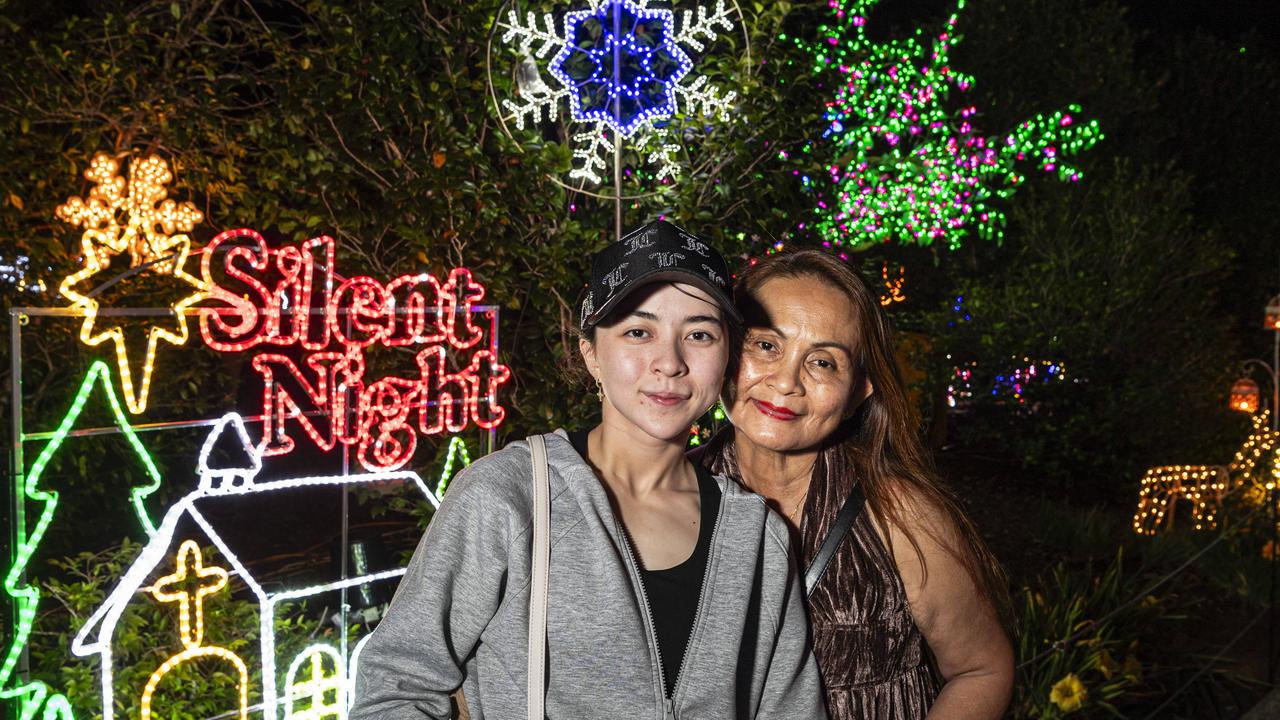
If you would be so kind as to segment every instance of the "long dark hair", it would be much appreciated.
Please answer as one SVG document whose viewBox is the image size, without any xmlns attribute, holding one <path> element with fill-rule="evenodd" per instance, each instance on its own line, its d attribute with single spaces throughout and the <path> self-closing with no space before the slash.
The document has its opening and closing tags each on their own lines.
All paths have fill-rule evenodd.
<svg viewBox="0 0 1280 720">
<path fill-rule="evenodd" d="M 1007 580 L 1000 565 L 981 538 L 953 492 L 941 479 L 913 421 L 905 387 L 895 358 L 892 328 L 877 296 L 859 274 L 840 259 L 822 251 L 805 250 L 766 256 L 741 273 L 734 294 L 740 304 L 767 280 L 779 277 L 817 279 L 848 297 L 855 311 L 850 319 L 857 326 L 857 365 L 874 390 L 825 442 L 815 472 L 825 472 L 828 478 L 855 477 L 877 522 L 896 529 L 908 538 L 926 574 L 925 561 L 917 538 L 904 521 L 904 496 L 910 496 L 948 517 L 955 529 L 955 537 L 927 530 L 942 547 L 948 548 L 969 574 L 976 587 L 991 600 L 1000 619 L 1007 622 L 1010 607 Z M 821 540 L 844 499 L 838 496 L 827 499 L 828 507 L 814 507 L 812 535 Z"/>
</svg>

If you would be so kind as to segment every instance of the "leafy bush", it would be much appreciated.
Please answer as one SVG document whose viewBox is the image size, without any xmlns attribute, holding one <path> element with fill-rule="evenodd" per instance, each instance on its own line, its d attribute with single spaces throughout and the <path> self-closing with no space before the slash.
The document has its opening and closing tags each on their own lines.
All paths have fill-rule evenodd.
<svg viewBox="0 0 1280 720">
<path fill-rule="evenodd" d="M 1086 566 L 1084 573 L 1070 571 L 1061 562 L 1033 586 L 1022 589 L 1017 611 L 1019 676 L 1015 685 L 1014 716 L 1022 718 L 1051 718 L 1096 709 L 1119 715 L 1112 702 L 1142 681 L 1142 664 L 1138 656 L 1143 624 L 1159 612 L 1159 603 L 1153 597 L 1101 623 L 1103 617 L 1130 597 L 1132 585 L 1123 573 L 1122 553 L 1117 553 L 1113 561 L 1095 578 Z"/>
<path fill-rule="evenodd" d="M 1212 708 L 1246 708 L 1262 694 L 1263 684 L 1229 659 L 1240 649 L 1230 645 L 1247 622 L 1264 609 L 1270 563 L 1241 551 L 1239 544 L 1226 541 L 1205 547 L 1214 537 L 1199 532 L 1164 533 L 1154 538 L 1127 536 L 1105 565 L 1085 549 L 1072 560 L 1061 562 L 1023 587 L 1015 607 L 1019 671 L 1011 713 L 1017 718 L 1102 717 L 1144 717 L 1167 701 L 1168 717 L 1201 717 Z M 1103 538 L 1101 513 L 1084 513 L 1076 533 L 1071 533 L 1066 513 L 1046 524 L 1051 542 L 1073 542 L 1071 538 Z M 1055 515 L 1046 508 L 1038 516 L 1051 519 Z"/>
<path fill-rule="evenodd" d="M 1221 239 L 1197 226 L 1191 214 L 1194 198 L 1192 178 L 1176 170 L 1121 160 L 1097 171 L 1083 187 L 1030 186 L 1009 215 L 1018 230 L 1005 245 L 999 267 L 961 279 L 961 295 L 972 321 L 956 323 L 944 347 L 957 364 L 972 361 L 991 377 L 1018 369 L 1009 356 L 1055 362 L 1066 369 L 1065 382 L 1025 382 L 1021 404 L 1003 395 L 975 392 L 972 414 L 957 421 L 957 431 L 963 443 L 998 448 L 1064 489 L 1088 499 L 1129 499 L 1133 482 L 1147 466 L 1163 464 L 1225 462 L 1241 423 L 1222 407 L 1232 342 L 1225 326 L 1214 321 L 1214 288 L 1231 256 Z M 935 325 L 953 321 L 953 309 L 940 310 Z"/>
<path fill-rule="evenodd" d="M 77 718 L 100 718 L 100 668 L 96 658 L 76 659 L 70 652 L 71 641 L 89 616 L 100 606 L 141 550 L 141 544 L 127 540 L 115 547 L 50 561 L 57 574 L 43 581 L 45 601 L 29 643 L 32 679 L 44 681 L 71 700 Z M 168 657 L 180 649 L 177 611 L 171 604 L 141 602 L 129 608 L 116 626 L 112 641 L 115 687 L 143 687 L 149 675 Z M 258 605 L 243 588 L 229 586 L 228 590 L 208 596 L 204 602 L 205 646 L 221 646 L 246 658 L 258 658 Z M 181 687 L 182 703 L 169 704 L 159 716 L 171 720 L 193 720 L 215 716 L 228 711 L 227 680 L 222 668 L 207 664 L 185 663 L 176 666 L 165 678 L 166 687 Z M 276 619 L 277 657 L 289 658 L 319 638 L 333 635 L 334 628 L 302 612 Z M 114 696 L 116 717 L 133 717 L 138 699 L 118 693 Z M 250 661 L 250 705 L 262 701 L 255 689 L 261 686 L 260 664 Z"/>
</svg>

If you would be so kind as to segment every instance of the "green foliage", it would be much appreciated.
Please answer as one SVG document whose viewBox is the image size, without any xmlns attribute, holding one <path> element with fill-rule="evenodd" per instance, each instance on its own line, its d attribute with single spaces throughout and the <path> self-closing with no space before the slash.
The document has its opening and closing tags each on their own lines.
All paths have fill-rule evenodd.
<svg viewBox="0 0 1280 720">
<path fill-rule="evenodd" d="M 1226 647 L 1245 624 L 1266 609 L 1270 564 L 1257 553 L 1257 542 L 1244 527 L 1213 532 L 1172 532 L 1150 537 L 1133 534 L 1125 511 L 1096 506 L 1086 509 L 1057 502 L 1043 502 L 1030 508 L 1026 527 L 1035 528 L 1028 557 L 1015 557 L 1024 574 L 1015 608 L 1018 674 L 1012 713 L 1014 718 L 1099 717 L 1147 717 L 1156 706 L 1169 700 L 1168 717 L 1202 717 L 1228 702 L 1248 706 L 1249 698 L 1259 694 L 1247 667 L 1234 660 L 1249 654 L 1249 641 Z M 1084 701 L 1073 711 L 1070 703 L 1053 702 L 1054 685 L 1072 686 L 1070 675 L 1084 688 Z M 1062 558 L 1044 573 L 1036 558 Z"/>
<path fill-rule="evenodd" d="M 1091 183 L 1066 191 L 1050 186 L 1029 189 L 1011 214 L 1019 231 L 995 266 L 960 280 L 970 322 L 957 322 L 945 349 L 958 361 L 975 361 L 988 378 L 1017 369 L 1022 358 L 1053 361 L 1067 368 L 1066 382 L 1027 382 L 1024 391 L 1025 405 L 1010 408 L 1008 397 L 975 391 L 974 417 L 960 420 L 958 432 L 966 442 L 996 444 L 1034 468 L 1041 477 L 1096 496 L 1129 498 L 1133 480 L 1146 466 L 1182 462 L 1223 462 L 1235 421 L 1221 406 L 1221 388 L 1226 387 L 1231 339 L 1214 314 L 1215 288 L 1232 256 L 1214 234 L 1197 226 L 1191 214 L 1193 199 L 1191 179 L 1172 168 L 1117 161 L 1105 172 L 1095 172 Z M 939 323 L 956 314 L 948 307 L 936 316 Z"/>
<path fill-rule="evenodd" d="M 1070 103 L 1080 103 L 1105 129 L 1109 139 L 1094 151 L 1094 155 L 1141 155 L 1142 133 L 1135 133 L 1134 116 L 1151 121 L 1158 87 L 1139 61 L 1138 34 L 1127 21 L 1125 4 L 1112 0 L 967 0 L 963 27 L 964 41 L 955 47 L 955 62 L 976 77 L 975 91 L 981 98 L 982 124 L 1007 128 L 1029 114 Z"/>
<path fill-rule="evenodd" d="M 64 692 L 71 701 L 79 718 L 101 718 L 98 658 L 73 659 L 69 654 L 70 641 L 113 589 L 142 548 L 140 544 L 126 540 L 116 547 L 52 560 L 49 564 L 54 571 L 42 586 L 52 601 L 46 603 L 30 642 L 32 676 Z M 141 599 L 122 616 L 112 640 L 115 687 L 140 688 L 163 661 L 181 649 L 176 606 Z M 233 582 L 227 590 L 207 597 L 204 602 L 205 646 L 222 646 L 246 658 L 258 658 L 258 604 Z M 228 711 L 227 678 L 220 667 L 190 663 L 177 666 L 164 680 L 167 687 L 181 686 L 183 703 L 167 707 L 161 717 L 184 720 L 210 717 Z M 291 658 L 306 645 L 332 634 L 333 628 L 305 615 L 305 610 L 276 619 L 277 657 Z M 115 694 L 115 714 L 121 718 L 134 715 L 138 698 Z M 260 666 L 250 661 L 250 704 L 262 701 L 255 689 L 261 687 Z M 214 557 L 214 551 L 206 548 L 205 557 Z M 232 593 L 241 594 L 233 602 Z"/>
<path fill-rule="evenodd" d="M 1054 555 L 1080 560 L 1101 561 L 1112 556 L 1118 543 L 1129 538 L 1133 529 L 1113 510 L 1100 505 L 1084 508 L 1063 505 L 1059 503 L 1041 503 L 1033 509 L 1036 531 L 1035 543 L 1054 549 Z"/>
<path fill-rule="evenodd" d="M 1150 650 L 1140 647 L 1138 640 L 1147 617 L 1159 605 L 1154 599 L 1102 623 L 1097 621 L 1128 598 L 1135 588 L 1123 571 L 1122 554 L 1118 552 L 1114 559 L 1100 574 L 1071 572 L 1062 563 L 1056 566 L 1032 588 L 1023 588 L 1017 609 L 1019 663 L 1029 662 L 1021 671 L 1015 684 L 1014 715 L 1020 718 L 1056 718 L 1077 710 L 1051 700 L 1052 689 L 1070 673 L 1075 675 L 1085 687 L 1085 699 L 1078 709 L 1088 714 L 1090 709 L 1101 709 L 1117 715 L 1113 702 L 1141 681 L 1142 665 L 1137 653 Z"/>
<path fill-rule="evenodd" d="M 176 18 L 168 1 L 107 2 L 80 9 L 31 5 L 5 9 L 0 27 L 0 154 L 0 178 L 9 200 L 0 199 L 0 233 L 8 251 L 36 257 L 39 277 L 51 285 L 77 263 L 78 235 L 52 218 L 53 207 L 85 189 L 77 178 L 94 152 L 159 153 L 173 162 L 177 177 L 172 195 L 194 201 L 208 219 L 194 232 L 198 242 L 223 229 L 247 225 L 288 241 L 324 232 L 338 237 L 343 271 L 378 274 L 468 265 L 491 290 L 488 300 L 503 307 L 501 339 L 514 375 L 506 397 L 513 419 L 504 430 L 520 436 L 531 429 L 584 421 L 589 411 L 573 394 L 536 391 L 560 383 L 559 368 L 577 351 L 570 333 L 590 255 L 612 235 L 612 204 L 568 192 L 554 181 L 569 168 L 562 127 L 553 124 L 507 137 L 496 118 L 488 92 L 487 33 L 499 3 L 394 1 L 339 4 L 322 2 L 184 3 Z M 789 50 L 774 40 L 791 4 L 773 3 L 745 7 L 751 61 L 743 34 L 726 35 L 699 64 L 698 71 L 729 80 L 740 96 L 735 121 L 685 133 L 686 176 L 627 208 L 628 226 L 664 213 L 710 236 L 731 253 L 767 239 L 801 207 L 798 185 L 778 181 L 777 150 L 803 135 L 819 106 L 804 101 L 807 82 L 792 82 Z M 38 417 L 61 400 L 80 368 L 59 359 L 80 354 L 71 323 L 59 323 L 28 346 L 29 417 Z M 165 389 L 190 389 L 155 409 L 175 417 L 209 414 L 202 402 L 226 397 L 227 387 L 208 382 L 232 369 L 216 358 L 173 364 L 174 350 L 161 350 Z M 494 48 L 492 80 L 497 97 L 511 96 L 515 56 Z M 141 307 L 166 303 L 161 289 L 141 287 L 117 302 Z M 62 304 L 47 290 L 40 302 Z"/>
<path fill-rule="evenodd" d="M 1024 406 L 999 397 L 981 397 L 970 415 L 957 418 L 958 439 L 1018 458 L 1035 476 L 1096 499 L 1128 500 L 1145 467 L 1172 463 L 1225 464 L 1247 425 L 1221 410 L 1237 362 L 1262 350 L 1261 309 L 1276 290 L 1276 247 L 1262 240 L 1277 234 L 1276 196 L 1263 176 L 1277 145 L 1276 126 L 1264 120 L 1277 97 L 1275 57 L 1191 33 L 1146 37 L 1127 20 L 1125 4 L 1106 0 L 971 0 L 967 8 L 965 41 L 956 48 L 956 63 L 976 76 L 984 125 L 1002 126 L 1042 107 L 1078 101 L 1106 128 L 1108 137 L 1084 162 L 1086 178 L 1080 187 L 1065 189 L 1031 181 L 1011 207 L 1007 246 L 997 251 L 974 243 L 939 260 L 946 277 L 934 285 L 946 289 L 921 324 L 948 337 L 939 356 L 977 360 L 988 394 L 995 375 L 1013 370 L 1021 357 L 1065 362 L 1069 381 L 1051 386 L 1031 385 Z M 973 322 L 964 323 L 943 303 L 962 295 Z M 953 365 L 940 362 L 933 380 L 941 382 Z"/>
<path fill-rule="evenodd" d="M 1280 255 L 1275 238 L 1280 235 L 1280 197 L 1274 191 L 1271 169 L 1280 165 L 1280 126 L 1266 119 L 1280 112 L 1280 60 L 1253 28 L 1236 44 L 1198 34 L 1158 45 L 1164 52 L 1149 61 L 1159 75 L 1160 108 L 1168 108 L 1183 131 L 1157 126 L 1153 129 L 1161 153 L 1173 156 L 1197 179 L 1197 213 L 1212 223 L 1237 256 L 1222 287 L 1229 289 L 1220 299 L 1224 317 L 1248 344 L 1245 357 L 1264 351 L 1271 338 L 1261 330 L 1262 309 L 1280 290 L 1277 272 Z M 1186 142 L 1187 129 L 1193 129 L 1194 142 Z"/>
</svg>

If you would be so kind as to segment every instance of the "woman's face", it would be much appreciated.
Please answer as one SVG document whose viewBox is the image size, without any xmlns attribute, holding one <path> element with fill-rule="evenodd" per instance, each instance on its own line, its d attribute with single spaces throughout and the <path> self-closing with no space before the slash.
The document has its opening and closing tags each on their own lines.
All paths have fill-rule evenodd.
<svg viewBox="0 0 1280 720">
<path fill-rule="evenodd" d="M 637 290 L 627 302 L 612 313 L 606 325 L 597 325 L 594 343 L 582 339 L 579 346 L 588 369 L 604 390 L 604 422 L 624 422 L 658 440 L 684 439 L 694 421 L 711 407 L 723 383 L 729 349 L 721 309 L 708 294 L 693 285 L 662 283 Z"/>
<path fill-rule="evenodd" d="M 726 397 L 730 418 L 740 438 L 774 452 L 801 452 L 815 450 L 872 391 L 856 361 L 858 355 L 855 306 L 842 291 L 818 278 L 806 277 L 777 277 L 766 280 L 750 294 L 744 308 L 747 330 L 739 371 Z"/>
</svg>

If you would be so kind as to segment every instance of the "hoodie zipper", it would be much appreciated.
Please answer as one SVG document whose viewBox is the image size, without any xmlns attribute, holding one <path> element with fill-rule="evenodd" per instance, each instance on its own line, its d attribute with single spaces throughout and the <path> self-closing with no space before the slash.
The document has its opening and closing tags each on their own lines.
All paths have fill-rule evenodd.
<svg viewBox="0 0 1280 720">
<path fill-rule="evenodd" d="M 675 684 L 672 689 L 671 698 L 667 699 L 668 711 L 668 716 L 674 719 L 674 699 L 677 695 L 685 677 L 684 670 L 688 661 L 689 652 L 692 646 L 696 631 L 699 627 L 707 600 L 707 590 L 710 582 L 713 559 L 717 545 L 715 536 L 725 504 L 723 491 L 722 489 L 715 520 L 712 525 L 703 577 L 698 598 L 698 605 L 682 657 Z"/>
<path fill-rule="evenodd" d="M 623 540 L 632 573 L 633 582 L 637 584 L 645 612 L 645 625 L 654 662 L 658 671 L 659 683 L 659 692 L 664 700 L 663 704 L 664 720 L 668 718 L 674 718 L 674 709 L 671 698 L 665 698 L 665 679 L 662 666 L 660 653 L 653 624 L 651 608 L 643 580 L 640 575 L 638 562 L 635 557 L 631 539 L 625 528 L 615 513 L 613 518 L 616 528 Z"/>
<path fill-rule="evenodd" d="M 694 632 L 699 626 L 707 600 L 707 590 L 711 575 L 712 562 L 717 544 L 715 534 L 724 510 L 724 492 L 722 488 L 720 503 L 712 526 L 707 557 L 700 589 L 698 605 L 689 637 L 686 644 L 671 697 L 666 697 L 665 690 L 666 686 L 660 651 L 653 626 L 652 611 L 642 577 L 641 578 L 629 535 L 618 518 L 614 516 L 615 526 L 624 540 L 629 561 L 634 574 L 632 579 L 637 582 L 645 611 L 646 626 L 651 644 L 651 650 L 658 669 L 660 691 L 663 697 L 664 720 L 675 720 L 674 699 L 683 683 L 689 650 L 693 645 Z"/>
</svg>

